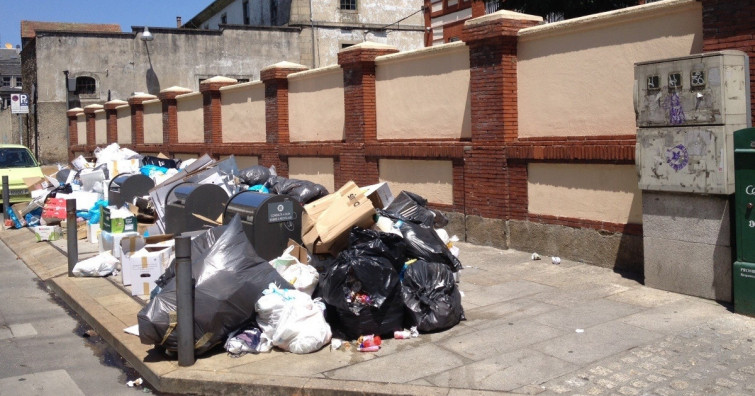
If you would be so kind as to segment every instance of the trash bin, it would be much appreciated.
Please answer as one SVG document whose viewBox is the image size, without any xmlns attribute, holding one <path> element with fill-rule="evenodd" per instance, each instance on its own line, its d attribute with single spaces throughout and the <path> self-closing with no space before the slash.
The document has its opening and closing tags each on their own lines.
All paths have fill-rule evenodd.
<svg viewBox="0 0 755 396">
<path fill-rule="evenodd" d="M 302 207 L 295 199 L 285 195 L 264 194 L 252 191 L 243 191 L 233 196 L 228 202 L 223 217 L 225 225 L 237 214 L 241 217 L 242 225 L 246 235 L 260 257 L 270 260 L 280 256 L 287 246 L 289 238 L 301 244 L 301 229 Z"/>
<path fill-rule="evenodd" d="M 175 186 L 168 194 L 164 220 L 166 233 L 177 235 L 183 232 L 200 230 L 207 226 L 215 226 L 218 219 L 223 212 L 229 196 L 222 187 L 212 184 L 182 183 Z"/>
<path fill-rule="evenodd" d="M 733 267 L 733 282 L 734 306 L 735 312 L 752 316 L 755 315 L 755 216 L 753 212 L 755 204 L 755 128 L 748 128 L 734 132 L 735 191 L 735 225 L 737 258 Z"/>
<path fill-rule="evenodd" d="M 109 184 L 108 193 L 108 204 L 120 207 L 127 202 L 132 202 L 133 198 L 137 197 L 141 197 L 148 194 L 149 190 L 155 186 L 154 181 L 150 178 L 140 173 L 122 173 L 114 177 Z"/>
</svg>

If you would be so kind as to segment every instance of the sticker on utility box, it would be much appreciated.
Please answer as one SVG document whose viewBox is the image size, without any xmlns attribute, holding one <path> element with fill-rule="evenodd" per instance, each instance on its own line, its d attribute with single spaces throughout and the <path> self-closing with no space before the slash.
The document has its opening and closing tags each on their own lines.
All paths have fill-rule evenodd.
<svg viewBox="0 0 755 396">
<path fill-rule="evenodd" d="M 283 201 L 285 202 L 268 203 L 268 222 L 271 223 L 290 221 L 295 219 L 294 207 L 292 201 Z"/>
</svg>

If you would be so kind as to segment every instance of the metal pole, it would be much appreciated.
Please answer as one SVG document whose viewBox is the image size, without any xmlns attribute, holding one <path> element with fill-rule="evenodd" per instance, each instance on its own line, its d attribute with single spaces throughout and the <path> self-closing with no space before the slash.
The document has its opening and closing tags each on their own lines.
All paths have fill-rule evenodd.
<svg viewBox="0 0 755 396">
<path fill-rule="evenodd" d="M 17 113 L 17 117 L 19 128 L 19 144 L 23 145 L 23 135 L 22 118 L 20 112 L 18 115 Z"/>
<path fill-rule="evenodd" d="M 67 245 L 68 267 L 68 276 L 73 277 L 73 269 L 78 260 L 78 240 L 77 235 L 76 212 L 76 199 L 67 199 L 66 202 L 67 226 Z"/>
<path fill-rule="evenodd" d="M 195 363 L 194 344 L 194 287 L 192 278 L 191 255 L 191 238 L 183 235 L 175 238 L 176 263 L 175 268 L 176 274 L 177 314 L 178 362 L 179 366 L 191 366 Z"/>
<path fill-rule="evenodd" d="M 2 178 L 2 188 L 3 210 L 4 220 L 10 218 L 8 215 L 10 208 L 10 198 L 9 179 L 7 175 L 3 175 Z"/>
</svg>

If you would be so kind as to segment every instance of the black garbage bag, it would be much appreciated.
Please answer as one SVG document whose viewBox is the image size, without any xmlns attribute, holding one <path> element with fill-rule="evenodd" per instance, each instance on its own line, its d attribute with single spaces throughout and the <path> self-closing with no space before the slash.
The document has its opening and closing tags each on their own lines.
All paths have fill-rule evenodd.
<svg viewBox="0 0 755 396">
<path fill-rule="evenodd" d="M 427 200 L 419 195 L 408 191 L 401 191 L 388 207 L 385 208 L 385 211 L 390 212 L 402 220 L 420 224 L 432 225 L 436 228 L 441 228 L 447 225 L 448 221 L 447 217 L 440 212 L 427 207 Z"/>
<path fill-rule="evenodd" d="M 415 223 L 405 220 L 400 216 L 395 213 L 383 210 L 378 210 L 379 214 L 390 218 L 397 221 L 398 229 L 403 235 L 406 246 L 406 257 L 421 259 L 431 262 L 447 264 L 452 271 L 457 271 L 463 268 L 461 263 L 456 256 L 454 256 L 443 241 L 438 235 L 432 225 Z"/>
<path fill-rule="evenodd" d="M 327 189 L 321 185 L 310 181 L 295 179 L 290 179 L 280 176 L 272 176 L 267 180 L 267 185 L 271 193 L 281 195 L 285 194 L 293 198 L 303 205 L 325 196 L 328 195 Z"/>
<path fill-rule="evenodd" d="M 236 215 L 231 222 L 220 230 L 203 234 L 192 242 L 192 271 L 195 282 L 194 311 L 194 323 L 195 353 L 199 355 L 224 342 L 230 333 L 253 322 L 255 315 L 254 306 L 270 283 L 274 283 L 282 288 L 292 288 L 268 262 L 258 256 L 249 242 L 242 228 L 240 218 Z M 175 330 L 176 294 L 175 276 L 167 280 L 165 287 L 137 314 L 140 337 L 142 344 L 152 344 L 161 346 L 169 350 L 177 350 L 177 334 Z"/>
<path fill-rule="evenodd" d="M 55 198 L 59 193 L 62 194 L 70 194 L 73 192 L 72 187 L 70 184 L 63 184 L 56 187 L 50 191 L 45 199 L 50 198 Z"/>
<path fill-rule="evenodd" d="M 167 168 L 177 168 L 180 164 L 180 159 L 176 159 L 162 158 L 155 156 L 143 156 L 142 161 L 142 165 L 150 165 Z"/>
<path fill-rule="evenodd" d="M 265 185 L 270 177 L 275 175 L 275 171 L 274 168 L 268 168 L 261 165 L 254 165 L 254 166 L 241 170 L 239 174 L 239 177 L 242 181 L 250 186 L 259 185 Z"/>
<path fill-rule="evenodd" d="M 360 228 L 361 227 L 353 227 L 349 235 L 349 246 L 354 249 L 357 249 L 368 254 L 383 257 L 389 260 L 393 267 L 397 272 L 401 271 L 407 259 L 406 252 L 406 243 L 402 237 L 395 234 L 382 232 L 377 230 Z"/>
<path fill-rule="evenodd" d="M 339 254 L 333 266 L 329 268 L 319 280 L 319 293 L 327 304 L 332 307 L 329 321 L 335 334 L 346 339 L 355 339 L 362 335 L 373 334 L 385 336 L 403 328 L 404 307 L 401 295 L 401 287 L 398 274 L 389 258 L 351 246 Z"/>
<path fill-rule="evenodd" d="M 451 270 L 445 264 L 428 262 L 423 260 L 419 260 L 407 266 L 403 274 L 402 291 L 403 301 L 407 308 L 407 320 L 410 326 L 416 326 L 420 332 L 429 332 L 443 330 L 454 326 L 464 319 L 464 314 L 461 302 L 461 295 Z"/>
</svg>

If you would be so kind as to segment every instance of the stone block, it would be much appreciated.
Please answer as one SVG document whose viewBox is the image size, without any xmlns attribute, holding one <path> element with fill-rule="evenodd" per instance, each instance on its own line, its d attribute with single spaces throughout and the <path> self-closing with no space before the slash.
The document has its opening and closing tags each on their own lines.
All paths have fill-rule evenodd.
<svg viewBox="0 0 755 396">
<path fill-rule="evenodd" d="M 722 246 L 731 246 L 730 206 L 728 196 L 671 193 L 667 192 L 643 191 L 643 232 L 645 237 L 659 238 Z"/>
<path fill-rule="evenodd" d="M 505 220 L 497 219 L 491 219 L 478 216 L 466 216 L 466 241 L 475 244 L 495 247 L 501 249 L 508 249 L 507 236 L 507 225 Z"/>
</svg>

